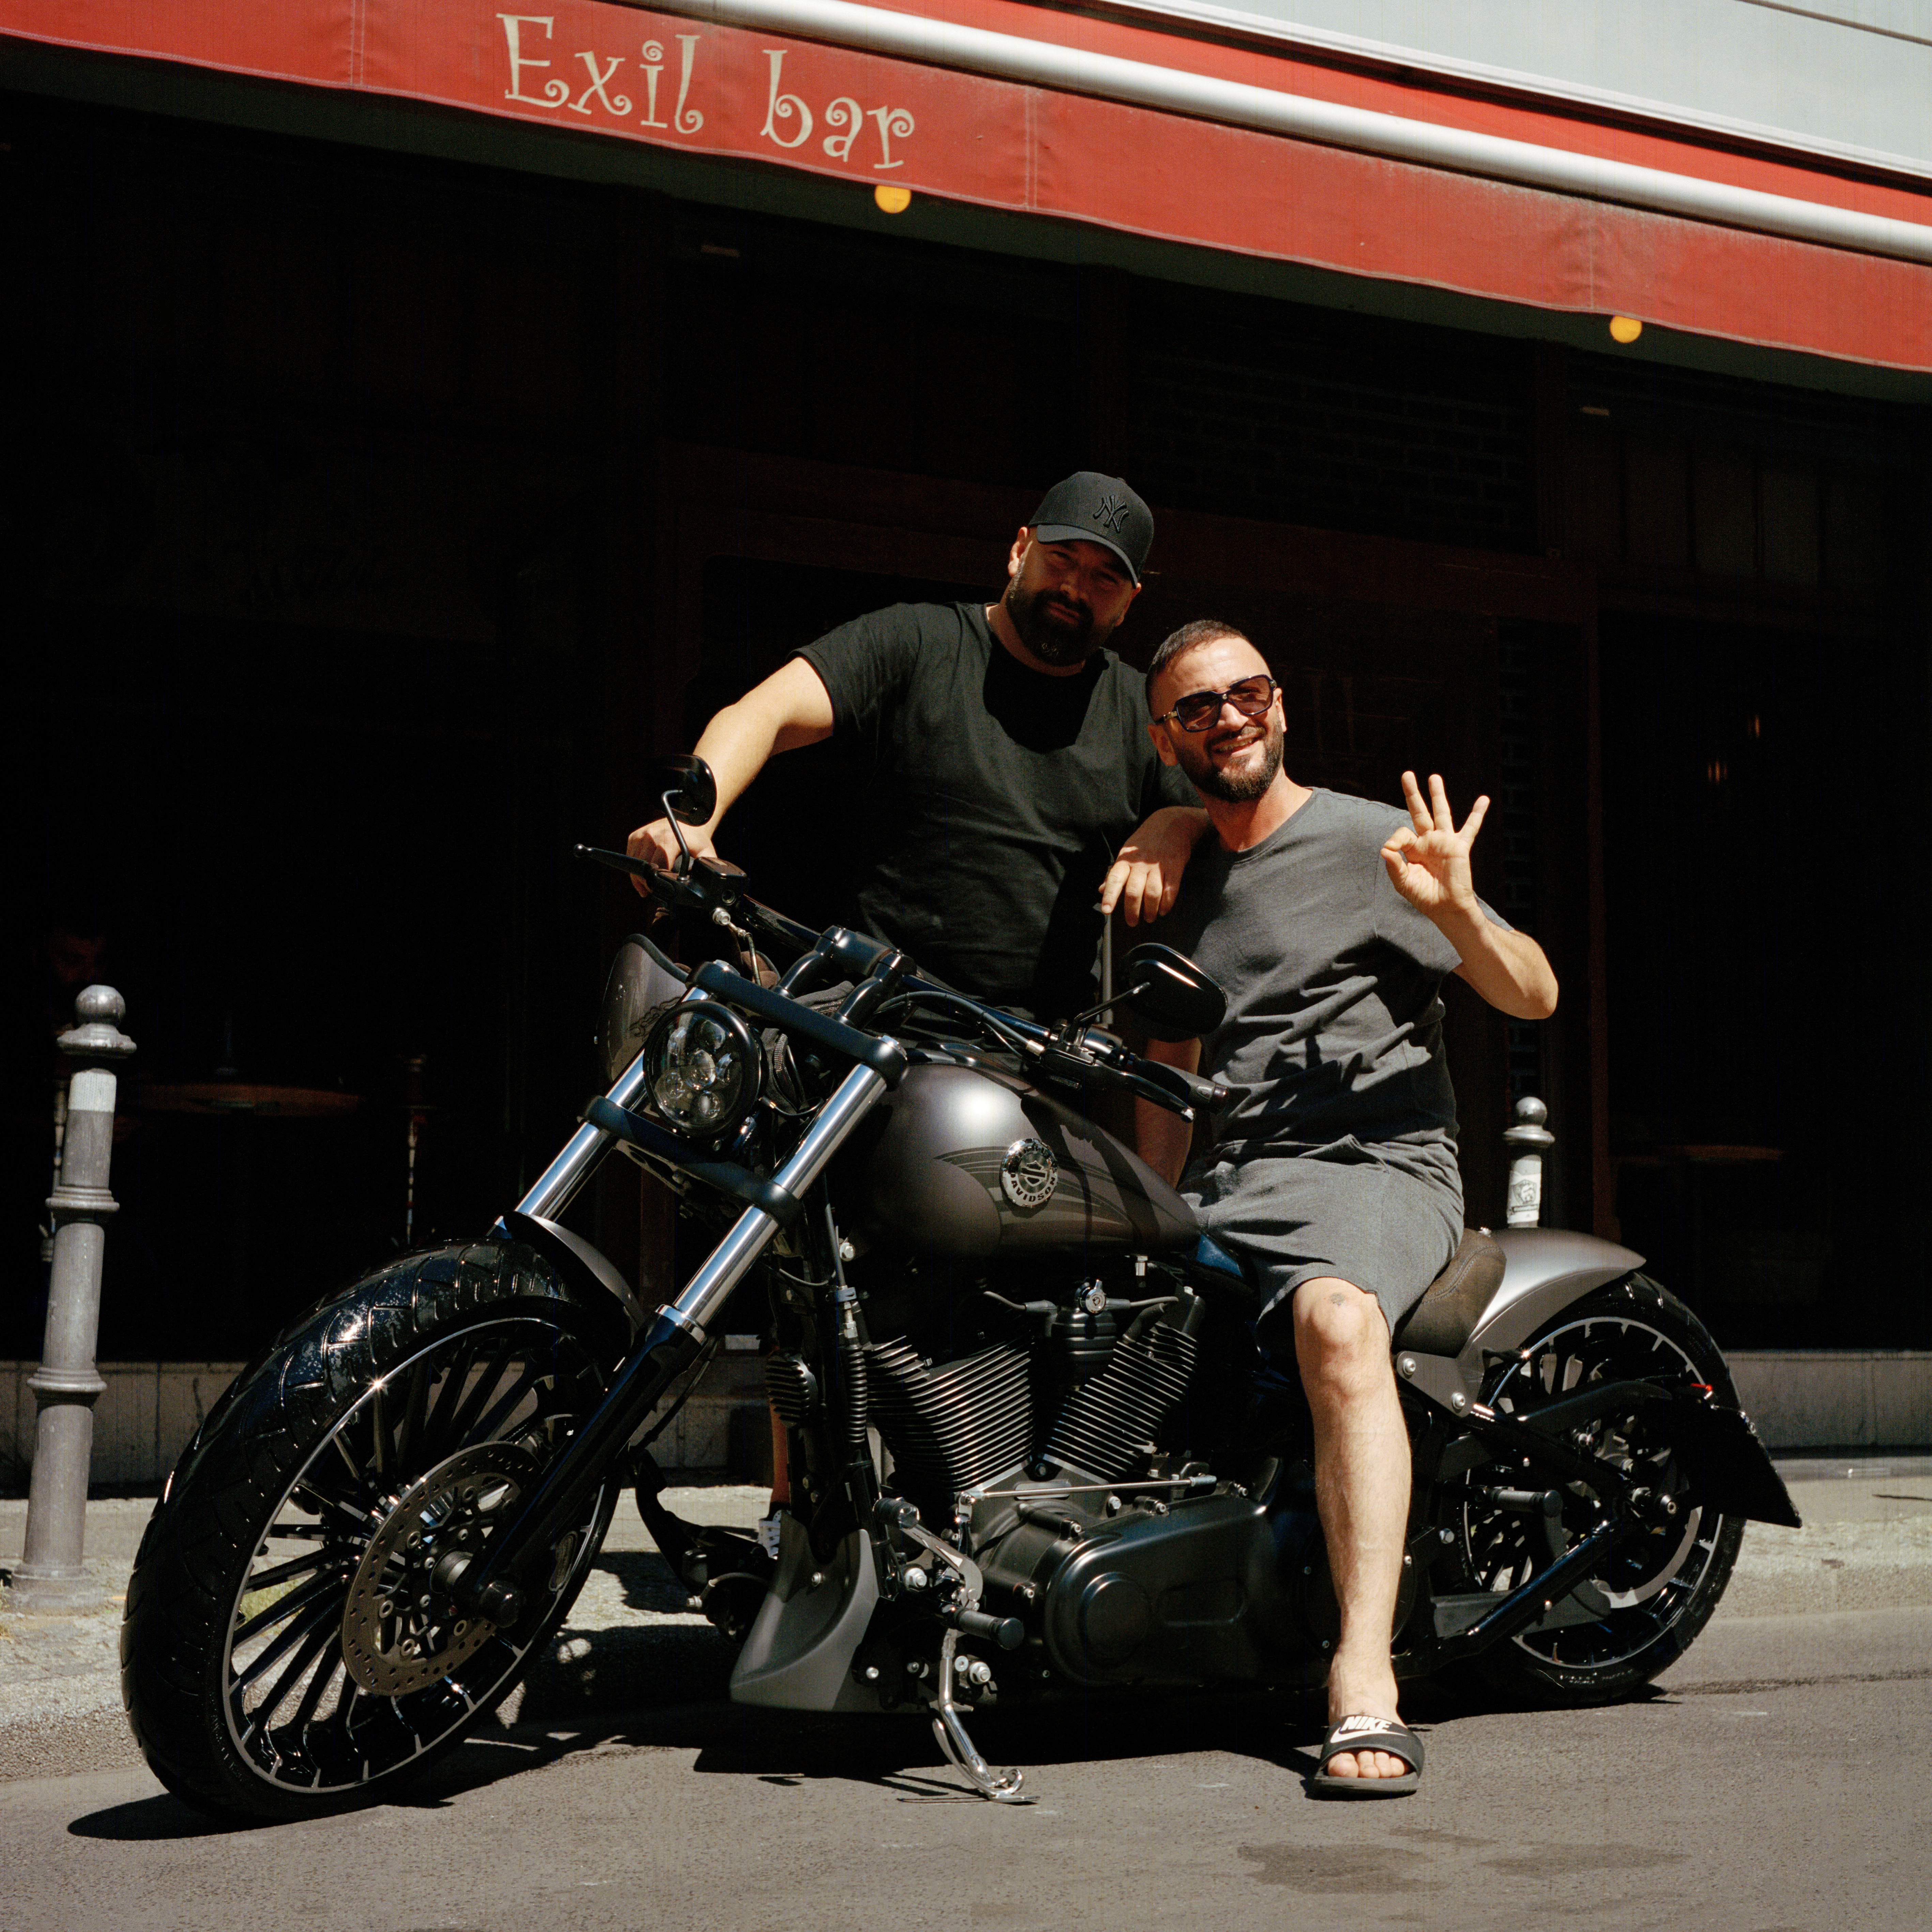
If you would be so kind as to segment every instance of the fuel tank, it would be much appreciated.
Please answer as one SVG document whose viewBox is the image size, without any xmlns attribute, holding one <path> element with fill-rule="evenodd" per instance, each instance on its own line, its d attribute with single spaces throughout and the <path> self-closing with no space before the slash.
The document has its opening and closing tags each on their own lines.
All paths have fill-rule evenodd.
<svg viewBox="0 0 1932 1932">
<path fill-rule="evenodd" d="M 986 1066 L 915 1064 L 842 1160 L 838 1189 L 842 1214 L 872 1240 L 972 1259 L 1085 1246 L 1148 1252 L 1191 1245 L 1198 1237 L 1196 1217 L 1186 1202 L 1136 1155 L 1082 1116 L 1016 1078 Z"/>
</svg>

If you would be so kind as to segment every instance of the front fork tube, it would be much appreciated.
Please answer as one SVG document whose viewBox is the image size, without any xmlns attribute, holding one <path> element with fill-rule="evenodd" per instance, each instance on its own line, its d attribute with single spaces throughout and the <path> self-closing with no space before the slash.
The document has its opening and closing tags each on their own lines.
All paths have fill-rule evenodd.
<svg viewBox="0 0 1932 1932">
<path fill-rule="evenodd" d="M 779 1222 L 761 1208 L 747 1208 L 674 1301 L 664 1306 L 640 1344 L 620 1367 L 608 1392 L 475 1564 L 450 1583 L 458 1602 L 502 1625 L 514 1622 L 523 1609 L 523 1592 L 513 1580 L 535 1552 L 545 1552 L 576 1522 L 608 1466 L 641 1426 L 675 1377 L 690 1364 L 706 1340 L 706 1327 L 779 1231 Z M 846 1076 L 774 1180 L 785 1193 L 802 1198 L 817 1184 L 836 1151 L 886 1089 L 884 1078 L 868 1067 L 856 1066 Z M 554 1174 L 569 1155 L 568 1148 L 551 1170 Z M 586 1168 L 573 1176 L 580 1185 Z"/>
<path fill-rule="evenodd" d="M 608 1130 L 586 1124 L 580 1126 L 518 1205 L 519 1212 L 538 1218 L 556 1219 L 601 1164 L 616 1137 Z M 605 1096 L 615 1105 L 628 1108 L 641 1095 L 645 1083 L 643 1054 L 640 1051 Z"/>
</svg>

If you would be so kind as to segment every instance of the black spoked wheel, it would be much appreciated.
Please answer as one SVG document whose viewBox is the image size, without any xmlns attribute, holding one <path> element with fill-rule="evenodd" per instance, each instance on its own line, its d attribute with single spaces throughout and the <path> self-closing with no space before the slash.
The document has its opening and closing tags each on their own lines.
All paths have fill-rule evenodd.
<svg viewBox="0 0 1932 1932">
<path fill-rule="evenodd" d="M 530 1250 L 487 1244 L 410 1258 L 370 1278 L 297 1330 L 242 1378 L 189 1448 L 149 1527 L 130 1583 L 122 1641 L 124 1692 L 136 1736 L 155 1773 L 178 1795 L 214 1811 L 286 1818 L 374 1799 L 446 1749 L 503 1697 L 574 1598 L 606 1531 L 618 1488 L 614 1476 L 554 1549 L 548 1575 L 514 1628 L 465 1613 L 448 1594 L 450 1557 L 473 1557 L 600 1399 L 622 1335 L 604 1309 L 583 1306 Z"/>
<path fill-rule="evenodd" d="M 1579 1446 L 1608 1459 L 1657 1498 L 1651 1529 L 1611 1554 L 1598 1574 L 1540 1625 L 1478 1657 L 1472 1667 L 1494 1689 L 1537 1702 L 1580 1704 L 1604 1700 L 1646 1684 L 1681 1655 L 1709 1618 L 1729 1580 L 1743 1534 L 1743 1519 L 1718 1514 L 1697 1502 L 1671 1437 L 1669 1405 L 1637 1404 L 1594 1421 Z M 1692 1311 L 1653 1282 L 1636 1275 L 1592 1294 L 1550 1324 L 1493 1376 L 1484 1399 L 1500 1412 L 1520 1414 L 1592 1384 L 1637 1378 L 1690 1378 L 1710 1386 L 1726 1403 L 1736 1400 L 1720 1352 Z M 1559 1514 L 1550 1516 L 1510 1489 L 1510 1475 L 1490 1465 L 1440 1489 L 1438 1521 L 1453 1537 L 1450 1563 L 1462 1572 L 1454 1588 L 1507 1594 L 1587 1533 L 1599 1520 L 1595 1498 L 1580 1484 L 1558 1492 Z"/>
</svg>

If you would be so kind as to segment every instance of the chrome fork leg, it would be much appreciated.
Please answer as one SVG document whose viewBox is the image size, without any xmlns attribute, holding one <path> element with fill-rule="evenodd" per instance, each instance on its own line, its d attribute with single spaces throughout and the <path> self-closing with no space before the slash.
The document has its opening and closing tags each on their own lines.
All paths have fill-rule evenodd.
<svg viewBox="0 0 1932 1932">
<path fill-rule="evenodd" d="M 962 1772 L 980 1795 L 988 1800 L 1001 1802 L 1030 1802 L 1021 1796 L 1024 1773 L 1017 1769 L 996 1772 L 987 1764 L 970 1738 L 953 1699 L 954 1661 L 958 1633 L 948 1629 L 943 1641 L 938 1662 L 938 1682 L 934 1702 L 934 1732 L 943 1754 Z"/>
</svg>

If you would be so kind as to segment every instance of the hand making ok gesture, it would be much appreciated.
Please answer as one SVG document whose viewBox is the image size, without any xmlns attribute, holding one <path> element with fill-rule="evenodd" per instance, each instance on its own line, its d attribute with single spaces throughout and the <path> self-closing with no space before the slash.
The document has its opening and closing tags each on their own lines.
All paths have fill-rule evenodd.
<svg viewBox="0 0 1932 1932">
<path fill-rule="evenodd" d="M 1478 796 L 1460 830 L 1456 828 L 1441 776 L 1430 775 L 1429 800 L 1426 803 L 1413 771 L 1404 771 L 1402 785 L 1412 824 L 1396 830 L 1381 850 L 1392 884 L 1406 900 L 1432 918 L 1445 913 L 1474 913 L 1478 906 L 1470 861 L 1470 850 L 1490 805 L 1488 796 Z"/>
</svg>

